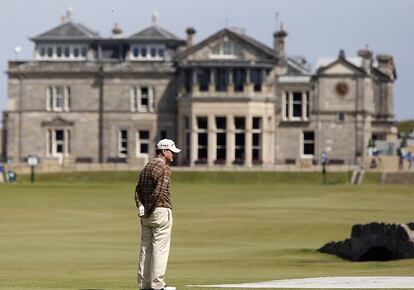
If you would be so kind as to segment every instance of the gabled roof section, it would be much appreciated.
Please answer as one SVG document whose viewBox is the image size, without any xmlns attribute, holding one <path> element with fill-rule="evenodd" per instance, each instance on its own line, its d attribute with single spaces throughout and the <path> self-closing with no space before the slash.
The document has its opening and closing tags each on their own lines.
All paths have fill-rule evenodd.
<svg viewBox="0 0 414 290">
<path fill-rule="evenodd" d="M 95 31 L 80 23 L 75 23 L 71 21 L 67 21 L 54 28 L 39 35 L 34 37 L 30 39 L 34 41 L 49 40 L 89 40 L 99 38 L 99 33 Z"/>
<path fill-rule="evenodd" d="M 163 28 L 157 25 L 152 25 L 134 34 L 127 39 L 138 40 L 153 40 L 168 41 L 166 40 L 172 41 L 170 40 L 177 41 L 183 41 L 183 40 L 179 38 L 179 37 Z"/>
<path fill-rule="evenodd" d="M 272 60 L 276 60 L 276 58 L 273 50 L 265 45 L 254 39 L 242 33 L 237 32 L 227 28 L 226 28 L 217 32 L 199 43 L 198 44 L 187 49 L 177 56 L 177 60 L 179 61 L 183 59 L 197 51 L 211 42 L 225 36 L 229 36 L 239 40 L 260 51 Z"/>
<path fill-rule="evenodd" d="M 359 74 L 364 74 L 366 73 L 363 69 L 347 59 L 343 50 L 341 50 L 337 59 L 329 64 L 319 67 L 316 72 L 318 74 L 322 74 L 331 68 L 339 64 L 344 66 L 349 69 Z"/>
</svg>

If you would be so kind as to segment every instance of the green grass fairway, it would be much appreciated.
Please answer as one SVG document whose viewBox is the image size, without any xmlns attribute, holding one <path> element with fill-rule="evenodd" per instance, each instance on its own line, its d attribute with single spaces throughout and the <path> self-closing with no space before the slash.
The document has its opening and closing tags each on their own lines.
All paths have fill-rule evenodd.
<svg viewBox="0 0 414 290">
<path fill-rule="evenodd" d="M 318 175 L 296 175 L 264 173 L 196 173 L 175 172 L 173 177 L 174 226 L 173 239 L 167 278 L 168 283 L 182 290 L 188 284 L 208 284 L 257 282 L 277 279 L 331 276 L 414 275 L 414 259 L 386 262 L 352 263 L 330 255 L 318 253 L 317 249 L 329 241 L 348 238 L 353 224 L 377 221 L 400 223 L 414 221 L 414 186 L 381 186 L 373 182 L 359 186 L 345 185 L 343 175 L 332 176 L 333 184 L 322 186 Z M 33 185 L 26 182 L 26 176 L 17 184 L 0 184 L 0 289 L 136 289 L 135 275 L 139 245 L 139 224 L 134 206 L 133 193 L 136 173 L 77 174 L 39 176 L 40 182 Z"/>
</svg>

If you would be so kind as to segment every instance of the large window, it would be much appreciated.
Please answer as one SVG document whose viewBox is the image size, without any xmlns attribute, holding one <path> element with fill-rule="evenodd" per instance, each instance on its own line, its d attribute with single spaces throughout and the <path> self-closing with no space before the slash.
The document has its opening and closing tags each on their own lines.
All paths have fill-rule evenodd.
<svg viewBox="0 0 414 290">
<path fill-rule="evenodd" d="M 313 157 L 315 153 L 315 133 L 312 131 L 304 131 L 303 134 L 303 151 L 302 153 L 303 157 Z"/>
<path fill-rule="evenodd" d="M 245 159 L 245 117 L 235 117 L 234 119 L 235 133 L 235 163 L 244 163 Z"/>
<path fill-rule="evenodd" d="M 210 70 L 208 69 L 198 69 L 197 72 L 197 81 L 199 86 L 199 90 L 202 91 L 208 91 L 208 88 L 210 80 Z"/>
<path fill-rule="evenodd" d="M 152 44 L 149 44 L 145 45 L 135 45 L 131 46 L 131 49 L 129 54 L 129 58 L 132 60 L 141 60 L 150 61 L 163 60 L 165 57 L 165 46 L 161 45 Z"/>
<path fill-rule="evenodd" d="M 46 110 L 49 111 L 57 111 L 55 112 L 69 111 L 70 107 L 70 88 L 66 86 L 56 86 L 52 87 L 49 87 L 47 91 L 46 98 Z"/>
<path fill-rule="evenodd" d="M 283 110 L 282 114 L 283 120 L 288 121 L 306 121 L 309 119 L 310 103 L 309 92 L 305 91 L 292 91 L 290 92 L 288 91 L 283 93 L 282 98 L 282 106 Z"/>
<path fill-rule="evenodd" d="M 302 93 L 300 92 L 293 92 L 292 107 L 293 118 L 302 118 L 302 113 L 303 115 L 302 109 L 303 111 L 302 100 Z"/>
<path fill-rule="evenodd" d="M 136 87 L 132 89 L 131 94 L 131 111 L 136 112 L 153 112 L 155 108 L 154 101 L 154 90 L 152 87 L 146 86 L 139 86 L 141 87 Z"/>
<path fill-rule="evenodd" d="M 216 91 L 227 91 L 228 86 L 229 82 L 229 73 L 227 69 L 217 69 L 215 74 L 216 78 L 215 82 L 216 86 Z"/>
<path fill-rule="evenodd" d="M 246 70 L 244 69 L 234 69 L 233 74 L 234 91 L 239 92 L 244 90 L 244 85 L 246 81 Z"/>
<path fill-rule="evenodd" d="M 47 132 L 47 151 L 49 156 L 59 157 L 68 156 L 70 152 L 70 131 L 66 129 L 49 129 Z"/>
<path fill-rule="evenodd" d="M 262 118 L 260 117 L 253 117 L 252 124 L 252 160 L 253 164 L 260 164 L 262 163 L 261 156 L 261 148 L 262 140 L 261 142 L 262 132 Z"/>
<path fill-rule="evenodd" d="M 137 156 L 140 157 L 148 157 L 149 152 L 150 132 L 147 130 L 139 130 L 137 133 L 137 142 L 136 146 L 137 150 Z"/>
<path fill-rule="evenodd" d="M 215 118 L 216 128 L 216 163 L 225 163 L 226 157 L 226 117 L 217 117 Z"/>
<path fill-rule="evenodd" d="M 128 131 L 124 129 L 122 129 L 118 131 L 118 157 L 120 157 L 124 158 L 128 156 Z"/>
<path fill-rule="evenodd" d="M 251 69 L 250 72 L 250 78 L 254 88 L 255 93 L 256 92 L 260 92 L 262 88 L 262 80 L 263 82 L 262 70 L 260 69 Z"/>
<path fill-rule="evenodd" d="M 207 162 L 208 152 L 208 118 L 206 117 L 197 117 L 197 129 L 198 149 L 197 151 L 198 155 L 197 162 L 201 163 L 205 163 Z"/>
</svg>

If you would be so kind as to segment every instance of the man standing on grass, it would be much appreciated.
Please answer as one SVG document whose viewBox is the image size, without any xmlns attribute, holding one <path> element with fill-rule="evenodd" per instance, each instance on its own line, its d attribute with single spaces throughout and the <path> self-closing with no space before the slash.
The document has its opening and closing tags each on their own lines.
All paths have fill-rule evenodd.
<svg viewBox="0 0 414 290">
<path fill-rule="evenodd" d="M 172 223 L 172 209 L 170 188 L 171 174 L 171 170 L 169 166 L 173 161 L 173 154 L 182 151 L 177 148 L 172 140 L 166 139 L 161 139 L 156 146 L 156 157 L 145 165 L 140 174 L 138 183 L 135 192 L 135 200 L 138 211 L 138 214 L 141 218 L 141 245 L 137 277 L 138 285 L 140 289 L 150 289 L 175 290 L 176 288 L 171 286 L 167 286 L 164 281 L 168 259 L 170 246 Z"/>
</svg>

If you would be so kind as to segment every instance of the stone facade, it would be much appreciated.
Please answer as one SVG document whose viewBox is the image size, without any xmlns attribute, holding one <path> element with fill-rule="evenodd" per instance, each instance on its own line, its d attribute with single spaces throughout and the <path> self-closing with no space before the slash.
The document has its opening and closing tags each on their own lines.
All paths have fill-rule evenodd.
<svg viewBox="0 0 414 290">
<path fill-rule="evenodd" d="M 15 163 L 23 162 L 28 155 L 35 154 L 45 163 L 97 163 L 118 162 L 141 165 L 154 155 L 154 144 L 161 138 L 172 138 L 183 151 L 178 157 L 177 165 L 219 167 L 240 166 L 249 167 L 262 166 L 268 168 L 280 164 L 295 164 L 305 166 L 318 164 L 322 153 L 326 151 L 332 164 L 352 165 L 362 162 L 366 155 L 369 139 L 393 140 L 396 136 L 393 107 L 393 85 L 396 75 L 392 57 L 387 55 L 378 55 L 375 63 L 371 50 L 361 49 L 356 58 L 347 58 L 342 50 L 336 59 L 322 59 L 312 72 L 306 60 L 300 57 L 290 57 L 285 49 L 287 34 L 283 26 L 274 35 L 274 47 L 270 48 L 248 36 L 242 30 L 224 29 L 195 45 L 194 41 L 195 29 L 188 29 L 186 42 L 160 27 L 156 18 L 151 26 L 129 37 L 124 37 L 118 25 L 111 38 L 107 38 L 67 18 L 62 24 L 32 39 L 35 44 L 34 60 L 20 62 L 10 61 L 8 69 L 8 110 L 4 114 L 3 157 Z"/>
</svg>

